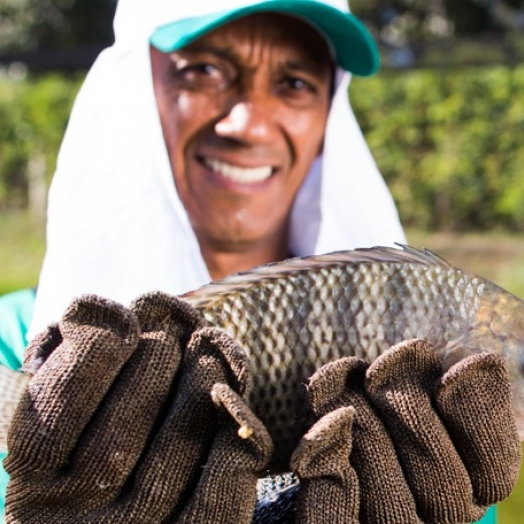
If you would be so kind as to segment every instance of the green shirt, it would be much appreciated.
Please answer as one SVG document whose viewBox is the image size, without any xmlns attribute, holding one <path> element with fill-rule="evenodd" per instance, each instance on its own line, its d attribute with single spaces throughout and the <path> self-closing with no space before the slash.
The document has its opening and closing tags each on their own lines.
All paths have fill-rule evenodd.
<svg viewBox="0 0 524 524">
<path fill-rule="evenodd" d="M 19 368 L 22 364 L 24 351 L 27 344 L 26 336 L 34 305 L 35 292 L 31 289 L 16 292 L 0 297 L 0 363 L 14 369 Z M 5 493 L 8 480 L 8 476 L 2 466 L 0 470 L 0 524 L 4 524 Z M 496 508 L 492 506 L 480 523 L 483 524 L 496 524 Z M 4 458 L 6 454 L 0 454 L 0 460 Z"/>
</svg>

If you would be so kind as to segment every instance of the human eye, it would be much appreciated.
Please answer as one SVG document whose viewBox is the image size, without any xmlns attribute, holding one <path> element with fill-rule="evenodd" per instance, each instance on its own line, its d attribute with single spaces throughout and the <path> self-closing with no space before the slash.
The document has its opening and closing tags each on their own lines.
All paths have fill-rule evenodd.
<svg viewBox="0 0 524 524">
<path fill-rule="evenodd" d="M 277 84 L 277 89 L 279 96 L 289 101 L 289 103 L 301 105 L 306 105 L 315 101 L 319 97 L 320 89 L 315 80 L 309 78 L 304 75 L 299 75 L 289 74 L 282 77 Z"/>
<path fill-rule="evenodd" d="M 220 61 L 214 61 L 201 58 L 192 58 L 172 61 L 171 73 L 179 87 L 190 90 L 198 91 L 207 90 L 213 90 L 220 91 L 225 89 L 230 85 L 233 80 L 234 75 L 231 67 Z"/>
<path fill-rule="evenodd" d="M 311 91 L 316 91 L 313 85 L 304 79 L 295 77 L 290 77 L 284 80 L 284 84 L 291 90 L 298 92 Z"/>
</svg>

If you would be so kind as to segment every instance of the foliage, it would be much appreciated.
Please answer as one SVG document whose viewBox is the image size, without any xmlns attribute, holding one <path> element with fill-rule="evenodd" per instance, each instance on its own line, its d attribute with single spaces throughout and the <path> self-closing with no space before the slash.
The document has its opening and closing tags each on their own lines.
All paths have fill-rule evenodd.
<svg viewBox="0 0 524 524">
<path fill-rule="evenodd" d="M 7 78 L 0 78 L 0 154 L 0 208 L 13 207 L 24 207 L 27 203 L 28 166 L 31 159 L 43 156 L 46 166 L 46 174 L 49 181 L 55 168 L 57 152 L 67 123 L 73 100 L 80 85 L 80 77 L 68 79 L 56 74 L 51 74 L 36 79 L 24 80 L 14 80 Z"/>
<path fill-rule="evenodd" d="M 0 47 L 1 51 L 26 50 L 91 45 L 105 46 L 111 43 L 113 39 L 112 22 L 117 1 L 107 0 L 1 0 L 0 5 Z"/>
<path fill-rule="evenodd" d="M 361 19 L 371 31 L 379 44 L 384 64 L 393 68 L 403 68 L 445 66 L 452 64 L 470 65 L 475 64 L 517 64 L 524 61 L 524 0 L 351 0 L 350 4 L 353 12 Z"/>
<path fill-rule="evenodd" d="M 524 232 L 524 143 L 521 138 L 524 127 L 524 65 L 513 68 L 497 67 L 454 70 L 425 70 L 390 73 L 384 72 L 371 79 L 353 79 L 350 98 L 374 156 L 394 195 L 406 226 L 436 230 L 483 230 L 502 228 Z"/>
<path fill-rule="evenodd" d="M 524 65 L 513 68 L 500 67 L 445 70 L 423 70 L 396 72 L 383 71 L 373 78 L 353 79 L 350 97 L 371 149 L 399 207 L 403 223 L 409 227 L 454 231 L 503 229 L 524 232 L 524 143 L 521 135 L 524 128 Z M 46 162 L 46 177 L 49 182 L 54 171 L 57 151 L 66 126 L 71 106 L 82 78 L 68 78 L 54 74 L 24 80 L 0 79 L 0 209 L 23 208 L 27 205 L 28 164 L 36 155 L 43 155 Z"/>
<path fill-rule="evenodd" d="M 521 32 L 524 26 L 524 0 L 350 0 L 351 9 L 364 21 L 382 44 L 396 48 L 410 48 L 414 52 L 413 45 L 422 42 L 434 42 L 451 37 L 485 33 Z M 67 49 L 89 45 L 102 48 L 113 42 L 112 22 L 117 0 L 1 0 L 0 5 L 0 51 L 25 51 L 41 49 Z"/>
<path fill-rule="evenodd" d="M 436 39 L 484 33 L 497 33 L 522 29 L 524 22 L 522 18 L 524 10 L 524 0 L 350 0 L 349 4 L 352 11 L 368 25 L 382 41 L 394 45 L 404 45 L 410 42 L 431 41 Z"/>
<path fill-rule="evenodd" d="M 45 251 L 45 224 L 33 221 L 28 213 L 23 211 L 0 212 L 0 266 L 2 270 L 0 274 L 0 295 L 17 290 L 35 286 L 38 280 L 38 276 Z"/>
</svg>

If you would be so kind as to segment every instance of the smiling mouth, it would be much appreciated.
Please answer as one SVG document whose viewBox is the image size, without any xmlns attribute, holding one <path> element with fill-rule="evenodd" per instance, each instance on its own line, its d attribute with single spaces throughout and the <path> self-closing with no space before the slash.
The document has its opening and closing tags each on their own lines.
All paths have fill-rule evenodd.
<svg viewBox="0 0 524 524">
<path fill-rule="evenodd" d="M 217 159 L 208 157 L 201 157 L 201 161 L 206 167 L 228 179 L 234 182 L 244 184 L 250 184 L 262 182 L 270 178 L 274 170 L 272 166 L 263 166 L 252 168 L 239 167 Z"/>
</svg>

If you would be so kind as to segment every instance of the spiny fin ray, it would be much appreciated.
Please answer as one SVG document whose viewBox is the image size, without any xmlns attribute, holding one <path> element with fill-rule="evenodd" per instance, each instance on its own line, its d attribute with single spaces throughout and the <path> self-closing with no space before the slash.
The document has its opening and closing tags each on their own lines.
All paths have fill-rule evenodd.
<svg viewBox="0 0 524 524">
<path fill-rule="evenodd" d="M 248 271 L 234 274 L 185 294 L 180 297 L 198 308 L 204 308 L 223 294 L 227 294 L 246 287 L 282 277 L 288 274 L 350 264 L 377 263 L 411 263 L 427 265 L 436 265 L 450 267 L 449 263 L 442 258 L 427 249 L 419 250 L 409 246 L 396 243 L 400 248 L 377 246 L 369 248 L 359 248 L 352 250 L 334 252 L 327 254 L 292 258 L 284 261 L 263 265 Z"/>
</svg>

